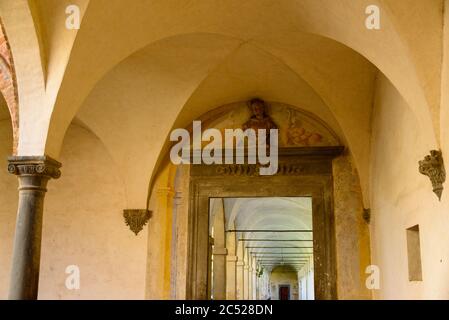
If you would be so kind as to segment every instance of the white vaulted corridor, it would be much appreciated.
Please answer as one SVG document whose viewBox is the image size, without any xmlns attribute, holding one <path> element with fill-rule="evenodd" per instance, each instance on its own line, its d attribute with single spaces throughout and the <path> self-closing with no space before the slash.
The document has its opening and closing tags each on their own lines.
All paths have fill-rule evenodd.
<svg viewBox="0 0 449 320">
<path fill-rule="evenodd" d="M 213 198 L 210 202 L 210 283 L 209 289 L 211 299 L 290 300 L 307 300 L 314 299 L 313 245 L 312 201 L 310 197 L 262 197 L 258 198 Z"/>
</svg>

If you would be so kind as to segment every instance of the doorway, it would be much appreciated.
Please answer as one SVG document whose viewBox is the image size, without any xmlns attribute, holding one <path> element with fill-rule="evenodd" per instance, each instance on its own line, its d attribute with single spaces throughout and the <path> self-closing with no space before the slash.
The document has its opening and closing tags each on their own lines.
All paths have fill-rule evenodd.
<svg viewBox="0 0 449 320">
<path fill-rule="evenodd" d="M 189 228 L 187 284 L 187 299 L 210 299 L 210 282 L 209 278 L 211 274 L 210 253 L 212 249 L 209 233 L 210 225 L 209 217 L 210 201 L 214 198 L 301 197 L 310 197 L 312 204 L 312 221 L 314 233 L 312 245 L 313 261 L 314 295 L 316 299 L 336 299 L 336 279 L 332 175 L 332 159 L 343 152 L 343 147 L 310 147 L 306 148 L 291 148 L 279 150 L 279 169 L 276 175 L 270 176 L 260 176 L 256 165 L 241 164 L 205 165 L 191 165 L 190 174 Z"/>
<path fill-rule="evenodd" d="M 288 285 L 281 285 L 283 286 L 279 286 L 279 300 L 290 300 L 290 286 Z"/>
<path fill-rule="evenodd" d="M 244 198 L 211 198 L 209 204 L 209 235 L 211 240 L 210 251 L 208 290 L 211 299 L 230 300 L 258 300 L 279 299 L 277 288 L 271 292 L 270 288 L 288 284 L 292 290 L 289 294 L 289 299 L 294 300 L 301 299 L 314 299 L 310 293 L 313 289 L 313 241 L 312 197 L 246 197 Z M 299 289 L 299 282 L 307 282 L 310 291 L 306 297 L 301 295 Z"/>
</svg>

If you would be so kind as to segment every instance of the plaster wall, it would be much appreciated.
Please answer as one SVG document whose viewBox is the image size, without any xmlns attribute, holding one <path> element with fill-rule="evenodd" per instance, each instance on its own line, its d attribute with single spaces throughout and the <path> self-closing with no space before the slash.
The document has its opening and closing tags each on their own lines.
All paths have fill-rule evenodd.
<svg viewBox="0 0 449 320">
<path fill-rule="evenodd" d="M 407 105 L 397 91 L 383 75 L 379 75 L 375 99 L 372 145 L 371 178 L 371 225 L 372 263 L 378 266 L 380 271 L 380 288 L 373 291 L 375 299 L 449 299 L 449 257 L 447 225 L 449 224 L 447 186 L 447 182 L 440 202 L 433 192 L 429 178 L 418 172 L 418 161 L 430 152 L 425 136 L 417 128 L 417 120 L 410 111 Z M 422 281 L 409 281 L 408 272 L 406 229 L 419 224 L 422 268 Z"/>
<path fill-rule="evenodd" d="M 81 127 L 72 124 L 66 136 L 61 159 L 63 165 L 61 179 L 49 181 L 44 210 L 44 214 L 39 293 L 39 299 L 142 299 L 144 295 L 144 287 L 147 233 L 146 228 L 136 237 L 124 223 L 122 211 L 126 206 L 126 196 L 123 191 L 123 184 L 110 157 L 100 141 L 92 133 Z M 6 170 L 0 170 L 0 299 L 7 298 L 17 202 L 17 178 L 8 174 Z M 6 121 L 0 121 L 0 156 L 4 158 L 11 153 L 12 141 L 10 124 Z M 65 272 L 68 265 L 77 265 L 80 271 L 80 290 L 68 290 L 65 285 L 66 278 L 70 275 Z"/>
<path fill-rule="evenodd" d="M 286 268 L 279 267 L 273 270 L 270 277 L 271 295 L 271 300 L 279 300 L 279 286 L 288 285 L 290 286 L 290 300 L 298 300 L 298 282 L 297 273 L 293 270 Z"/>
</svg>

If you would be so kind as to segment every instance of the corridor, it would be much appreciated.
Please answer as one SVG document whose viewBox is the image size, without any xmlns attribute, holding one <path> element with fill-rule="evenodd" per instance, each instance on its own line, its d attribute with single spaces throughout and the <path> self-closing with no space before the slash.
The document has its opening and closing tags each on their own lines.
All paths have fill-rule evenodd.
<svg viewBox="0 0 449 320">
<path fill-rule="evenodd" d="M 313 231 L 311 198 L 303 197 L 296 198 L 215 198 L 210 201 L 210 216 L 211 256 L 210 295 L 212 299 L 265 300 L 279 300 L 283 298 L 287 300 L 312 300 L 314 296 L 313 275 Z"/>
</svg>

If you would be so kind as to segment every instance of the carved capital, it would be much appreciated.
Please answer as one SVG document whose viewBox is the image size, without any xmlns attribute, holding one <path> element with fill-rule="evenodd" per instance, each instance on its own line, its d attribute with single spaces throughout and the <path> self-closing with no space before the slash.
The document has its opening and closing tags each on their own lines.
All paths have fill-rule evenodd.
<svg viewBox="0 0 449 320">
<path fill-rule="evenodd" d="M 126 225 L 130 227 L 131 231 L 135 233 L 136 237 L 138 234 L 148 222 L 151 216 L 151 211 L 150 211 L 146 209 L 125 209 L 123 213 Z"/>
<path fill-rule="evenodd" d="M 61 163 L 47 156 L 13 156 L 8 158 L 8 172 L 15 175 L 20 176 L 39 176 L 56 179 L 61 176 L 60 167 L 61 167 Z"/>
<path fill-rule="evenodd" d="M 419 172 L 424 175 L 427 175 L 432 183 L 433 191 L 438 197 L 440 201 L 443 189 L 443 184 L 445 181 L 446 176 L 445 171 L 444 164 L 441 151 L 437 150 L 431 150 L 429 155 L 426 156 L 423 160 L 419 161 Z"/>
</svg>

